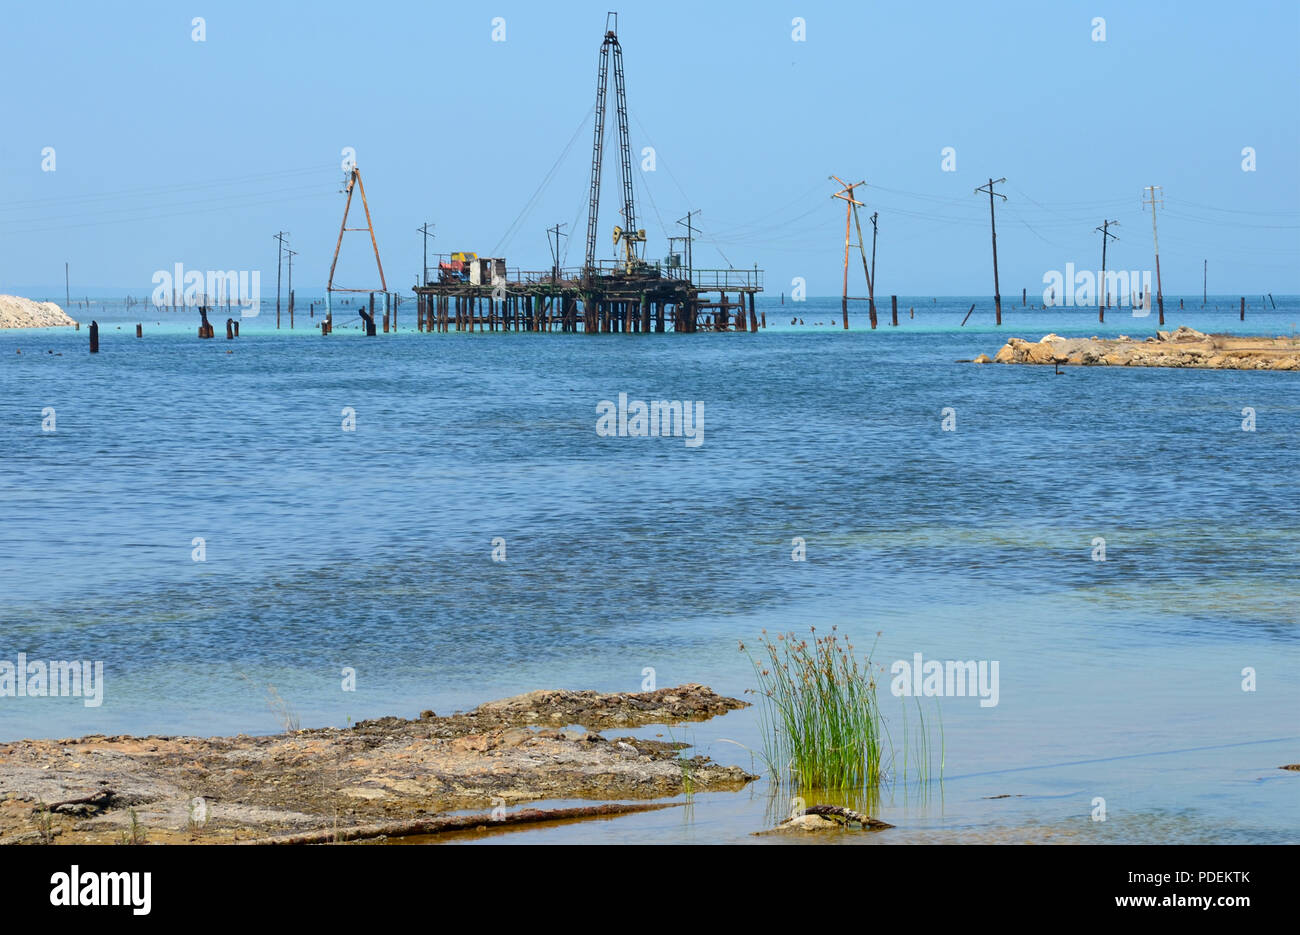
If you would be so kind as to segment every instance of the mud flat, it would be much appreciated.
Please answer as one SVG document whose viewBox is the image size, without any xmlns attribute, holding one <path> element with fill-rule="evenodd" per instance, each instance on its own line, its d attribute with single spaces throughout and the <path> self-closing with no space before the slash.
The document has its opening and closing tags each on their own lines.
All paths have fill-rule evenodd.
<svg viewBox="0 0 1300 935">
<path fill-rule="evenodd" d="M 545 819 L 518 808 L 521 803 L 546 799 L 652 799 L 694 791 L 737 790 L 757 778 L 738 768 L 721 766 L 702 756 L 685 757 L 686 744 L 606 736 L 600 731 L 707 719 L 747 705 L 694 683 L 650 692 L 603 694 L 590 691 L 535 691 L 441 718 L 429 710 L 414 720 L 392 717 L 361 722 L 352 727 L 302 730 L 276 735 L 215 738 L 93 735 L 75 739 L 20 741 L 0 744 L 0 843 L 232 843 L 237 841 L 354 839 L 438 830 L 451 810 L 494 808 L 503 821 Z M 617 805 L 567 810 L 563 818 L 617 814 Z"/>
<path fill-rule="evenodd" d="M 1174 331 L 1159 331 L 1156 336 L 1137 341 L 1123 335 L 1115 339 L 1087 338 L 1064 338 L 1050 333 L 1035 343 L 1013 337 L 991 358 L 981 353 L 974 363 L 1030 364 L 1096 366 L 1169 367 L 1206 369 L 1261 370 L 1300 370 L 1300 340 L 1293 336 L 1233 336 L 1225 334 L 1206 334 L 1184 326 Z"/>
<path fill-rule="evenodd" d="M 8 295 L 0 295 L 0 329 L 53 327 L 58 326 L 74 326 L 77 322 L 65 313 L 55 302 L 38 302 L 30 299 Z"/>
</svg>

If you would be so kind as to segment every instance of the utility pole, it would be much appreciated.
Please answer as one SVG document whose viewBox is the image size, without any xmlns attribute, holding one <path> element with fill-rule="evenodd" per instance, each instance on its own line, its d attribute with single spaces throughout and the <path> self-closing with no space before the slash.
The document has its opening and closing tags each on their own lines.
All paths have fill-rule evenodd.
<svg viewBox="0 0 1300 935">
<path fill-rule="evenodd" d="M 1106 251 L 1108 240 L 1113 239 L 1118 240 L 1117 236 L 1109 233 L 1108 228 L 1112 225 L 1118 226 L 1120 222 L 1116 220 L 1106 220 L 1101 227 L 1094 229 L 1103 233 L 1103 242 L 1101 276 L 1101 280 L 1098 286 L 1100 302 L 1099 322 L 1104 323 L 1104 314 L 1108 301 L 1108 293 L 1105 276 L 1106 266 Z"/>
<path fill-rule="evenodd" d="M 870 274 L 868 280 L 870 317 L 874 329 L 877 317 L 874 301 L 874 286 L 876 255 L 877 227 L 878 212 L 874 212 L 870 219 L 873 227 L 873 246 L 871 259 Z"/>
<path fill-rule="evenodd" d="M 558 222 L 555 226 L 547 229 L 548 239 L 548 244 L 551 248 L 553 263 L 553 281 L 558 282 L 560 277 L 559 266 L 560 259 L 559 238 L 568 235 L 562 233 L 561 228 L 567 224 Z M 552 243 L 552 233 L 555 237 Z"/>
<path fill-rule="evenodd" d="M 993 267 L 995 283 L 995 300 L 996 324 L 1001 326 L 1001 305 L 997 263 L 995 218 L 994 207 L 994 194 L 1006 201 L 1006 196 L 994 191 L 994 185 L 1006 182 L 1005 178 L 994 180 L 990 178 L 987 185 L 976 188 L 975 193 L 985 192 L 989 193 L 992 242 Z"/>
<path fill-rule="evenodd" d="M 1164 325 L 1163 299 L 1161 282 L 1158 243 L 1156 211 L 1157 201 L 1163 206 L 1162 186 L 1146 186 L 1145 191 L 1150 193 L 1150 202 L 1144 195 L 1143 205 L 1150 204 L 1152 209 L 1153 237 L 1157 282 L 1157 299 L 1159 310 L 1159 324 Z"/>
<path fill-rule="evenodd" d="M 281 291 L 280 287 L 281 281 L 281 267 L 283 259 L 284 242 L 284 238 L 288 232 L 280 231 L 275 236 L 278 242 L 277 267 L 277 301 L 276 305 L 277 323 L 277 329 L 280 329 L 281 317 Z"/>
<path fill-rule="evenodd" d="M 683 219 L 679 219 L 676 223 L 687 228 L 686 246 L 688 277 L 688 282 L 693 282 L 693 257 L 692 253 L 693 237 L 692 216 L 702 212 L 695 210 L 689 212 Z"/>
<path fill-rule="evenodd" d="M 429 230 L 430 224 L 426 222 L 416 231 L 423 232 L 424 236 L 423 241 L 424 245 L 423 252 L 423 277 L 421 284 L 428 285 L 428 271 L 427 252 L 429 236 L 430 236 Z"/>
<path fill-rule="evenodd" d="M 858 187 L 866 185 L 865 181 L 850 184 L 832 174 L 829 178 L 845 187 L 830 197 L 846 201 L 846 214 L 842 308 L 843 329 L 848 330 L 848 304 L 850 297 L 848 293 L 848 266 L 850 249 L 852 245 L 851 237 L 852 225 L 856 225 L 858 237 L 858 244 L 869 292 L 870 323 L 872 328 L 876 328 L 877 322 L 873 299 L 874 292 L 872 278 L 872 270 L 868 267 L 859 215 L 857 209 L 865 205 L 854 197 L 854 190 Z"/>
<path fill-rule="evenodd" d="M 286 248 L 286 253 L 288 261 L 288 306 L 291 331 L 294 326 L 294 302 L 292 284 L 292 273 L 293 257 L 297 255 L 296 252 Z"/>
</svg>

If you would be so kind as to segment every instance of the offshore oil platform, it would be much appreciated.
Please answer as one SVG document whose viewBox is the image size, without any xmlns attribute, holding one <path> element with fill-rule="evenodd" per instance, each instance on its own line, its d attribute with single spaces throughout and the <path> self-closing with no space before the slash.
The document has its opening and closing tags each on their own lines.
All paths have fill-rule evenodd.
<svg viewBox="0 0 1300 935">
<path fill-rule="evenodd" d="M 580 268 L 560 268 L 558 242 L 551 270 L 533 271 L 509 268 L 505 259 L 462 252 L 440 256 L 436 269 L 427 271 L 416 288 L 418 328 L 423 331 L 549 331 L 598 333 L 756 331 L 766 324 L 755 311 L 755 295 L 763 289 L 763 272 L 758 269 L 698 269 L 693 266 L 691 237 L 670 239 L 670 255 L 662 262 L 643 259 L 647 232 L 637 226 L 622 51 L 617 35 L 617 14 L 610 13 L 599 55 L 585 261 Z M 623 255 L 615 261 L 596 260 L 608 79 L 612 59 L 623 199 L 621 223 L 612 229 L 613 242 Z M 685 240 L 685 254 L 671 252 L 673 241 Z"/>
</svg>

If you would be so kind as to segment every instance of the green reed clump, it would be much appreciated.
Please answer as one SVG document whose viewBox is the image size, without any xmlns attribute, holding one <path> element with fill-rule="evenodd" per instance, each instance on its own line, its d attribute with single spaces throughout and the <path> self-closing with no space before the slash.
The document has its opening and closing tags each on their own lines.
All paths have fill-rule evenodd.
<svg viewBox="0 0 1300 935">
<path fill-rule="evenodd" d="M 827 636 L 818 637 L 811 627 L 811 643 L 792 634 L 780 634 L 772 641 L 763 630 L 758 659 L 740 644 L 752 661 L 764 701 L 760 708 L 767 764 L 778 780 L 793 780 L 803 787 L 843 789 L 874 787 L 880 783 L 884 730 L 877 702 L 877 685 L 871 673 L 870 653 L 859 664 L 852 643 L 838 634 L 834 626 Z"/>
</svg>

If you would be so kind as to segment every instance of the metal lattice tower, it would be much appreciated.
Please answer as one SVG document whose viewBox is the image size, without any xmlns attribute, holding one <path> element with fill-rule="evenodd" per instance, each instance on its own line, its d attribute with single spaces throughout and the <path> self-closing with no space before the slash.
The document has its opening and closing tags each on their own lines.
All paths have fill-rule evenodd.
<svg viewBox="0 0 1300 935">
<path fill-rule="evenodd" d="M 594 270 L 597 238 L 609 63 L 612 49 L 615 75 L 616 115 L 618 123 L 624 203 L 622 214 L 624 223 L 615 233 L 615 242 L 624 239 L 630 262 L 635 256 L 635 243 L 643 241 L 643 234 L 636 228 L 631 154 L 622 52 L 616 33 L 617 25 L 617 13 L 608 13 L 607 18 L 607 30 L 600 50 L 593 141 L 593 156 L 585 259 L 588 272 Z"/>
</svg>

